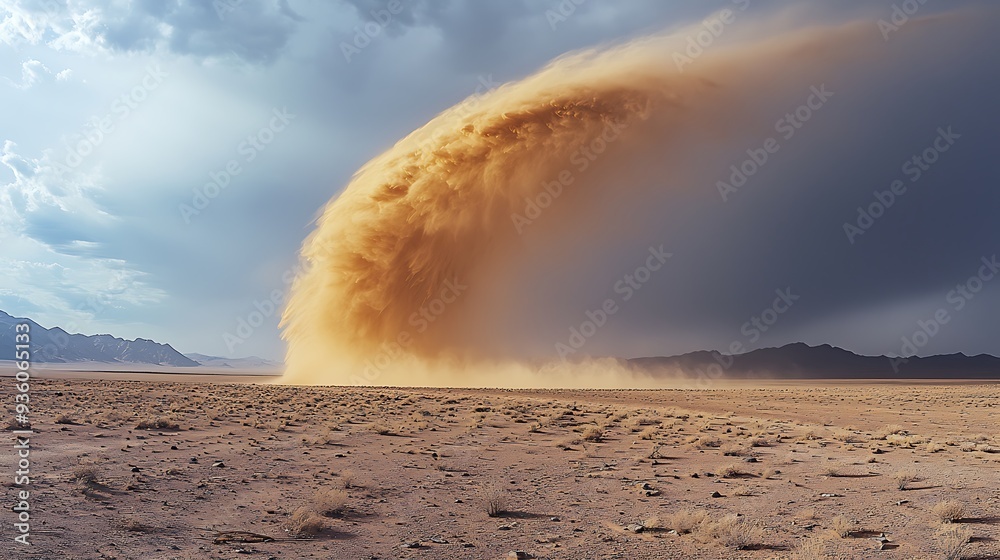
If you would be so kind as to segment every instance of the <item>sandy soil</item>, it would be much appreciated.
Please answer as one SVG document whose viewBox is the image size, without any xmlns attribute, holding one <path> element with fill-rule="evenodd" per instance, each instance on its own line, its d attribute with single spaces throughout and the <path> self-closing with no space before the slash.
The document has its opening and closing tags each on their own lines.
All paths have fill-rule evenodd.
<svg viewBox="0 0 1000 560">
<path fill-rule="evenodd" d="M 331 388 L 219 383 L 227 378 L 133 381 L 110 375 L 100 380 L 56 376 L 35 381 L 32 390 L 32 549 L 11 545 L 13 513 L 7 508 L 2 558 L 202 559 L 207 558 L 457 559 L 542 558 L 562 559 L 773 558 L 945 558 L 945 546 L 959 548 L 954 558 L 1000 559 L 1000 440 L 995 421 L 1000 384 L 776 384 L 762 389 L 745 386 L 704 390 L 600 391 Z M 5 445 L 0 463 L 13 471 L 14 453 Z M 255 538 L 238 530 L 272 538 L 267 542 L 240 542 Z M 6 476 L 8 502 L 16 491 Z"/>
</svg>

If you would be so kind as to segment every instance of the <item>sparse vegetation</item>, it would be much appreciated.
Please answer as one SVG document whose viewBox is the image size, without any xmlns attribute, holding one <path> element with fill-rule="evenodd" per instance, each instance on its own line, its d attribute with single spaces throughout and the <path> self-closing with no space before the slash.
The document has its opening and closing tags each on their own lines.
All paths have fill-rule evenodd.
<svg viewBox="0 0 1000 560">
<path fill-rule="evenodd" d="M 899 490 L 906 490 L 910 484 L 918 480 L 917 474 L 910 470 L 902 470 L 894 473 L 893 478 Z"/>
<path fill-rule="evenodd" d="M 508 493 L 506 489 L 496 484 L 487 486 L 482 489 L 482 497 L 485 506 L 486 512 L 489 517 L 498 517 L 508 512 Z"/>
<path fill-rule="evenodd" d="M 937 503 L 931 509 L 932 514 L 936 517 L 943 523 L 953 523 L 963 518 L 965 511 L 964 507 L 960 502 L 953 500 L 948 500 Z"/>
<path fill-rule="evenodd" d="M 142 430 L 161 430 L 174 431 L 179 430 L 179 424 L 170 420 L 164 416 L 151 419 L 143 420 L 136 425 L 135 429 Z"/>
<path fill-rule="evenodd" d="M 604 436 L 604 431 L 595 425 L 587 426 L 582 430 L 581 435 L 582 439 L 589 442 L 599 442 L 603 440 Z"/>
<path fill-rule="evenodd" d="M 846 517 L 838 515 L 831 520 L 830 527 L 834 534 L 841 538 L 847 538 L 854 529 L 854 525 Z"/>
<path fill-rule="evenodd" d="M 944 560 L 960 560 L 967 545 L 973 536 L 973 532 L 968 528 L 958 525 L 949 525 L 937 532 L 936 536 Z"/>
<path fill-rule="evenodd" d="M 346 509 L 348 501 L 348 493 L 341 489 L 327 489 L 319 493 L 313 498 L 312 507 L 315 512 L 323 516 L 330 517 L 334 517 L 342 515 Z"/>
<path fill-rule="evenodd" d="M 300 537 L 315 536 L 321 533 L 326 528 L 326 520 L 310 507 L 300 507 L 294 511 L 286 525 L 286 531 L 292 536 Z"/>
<path fill-rule="evenodd" d="M 741 550 L 757 545 L 762 544 L 763 536 L 763 530 L 758 522 L 752 521 L 743 516 L 727 515 L 716 521 L 705 521 L 698 525 L 696 534 L 700 537 L 703 542 L 716 542 L 726 547 Z"/>
</svg>

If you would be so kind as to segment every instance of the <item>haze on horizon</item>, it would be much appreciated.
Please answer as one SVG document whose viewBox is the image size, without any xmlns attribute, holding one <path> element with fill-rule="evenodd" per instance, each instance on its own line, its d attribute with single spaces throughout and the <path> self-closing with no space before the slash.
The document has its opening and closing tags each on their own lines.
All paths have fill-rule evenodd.
<svg viewBox="0 0 1000 560">
<path fill-rule="evenodd" d="M 673 6 L 587 2 L 562 15 L 556 2 L 417 3 L 393 15 L 368 43 L 355 36 L 384 9 L 381 3 L 244 2 L 224 13 L 180 3 L 159 9 L 80 3 L 54 13 L 20 1 L 2 4 L 2 100 L 22 110 L 5 117 L 0 218 L 0 309 L 71 330 L 157 339 L 185 352 L 281 358 L 276 321 L 297 272 L 297 252 L 320 208 L 353 180 L 391 187 L 377 170 L 410 173 L 393 155 L 445 143 L 467 120 L 481 129 L 508 106 L 539 107 L 569 84 L 566 134 L 557 144 L 518 136 L 511 143 L 532 152 L 506 162 L 514 183 L 485 167 L 488 196 L 504 198 L 488 215 L 455 206 L 428 207 L 418 215 L 433 231 L 448 231 L 447 220 L 461 220 L 465 258 L 446 243 L 424 245 L 436 275 L 417 286 L 397 267 L 369 269 L 369 282 L 401 281 L 403 299 L 381 300 L 373 309 L 397 313 L 389 324 L 350 332 L 375 348 L 405 332 L 433 333 L 424 347 L 489 359 L 551 357 L 602 309 L 608 318 L 572 357 L 666 355 L 701 349 L 736 351 L 795 342 L 828 343 L 866 354 L 899 354 L 915 333 L 939 326 L 914 353 L 997 353 L 998 290 L 992 283 L 1000 232 L 993 226 L 998 201 L 993 95 L 1000 77 L 995 63 L 997 10 L 984 1 L 925 6 L 893 25 L 893 2 L 854 7 L 811 4 L 788 9 L 778 2 L 711 2 Z M 336 304 L 306 297 L 300 304 L 349 327 L 375 324 Z M 68 150 L 108 121 L 93 152 L 67 170 Z M 570 115 L 593 90 L 609 96 L 590 121 Z M 481 165 L 473 150 L 436 174 L 447 178 Z M 362 238 L 385 245 L 372 254 L 396 255 L 413 237 Z M 343 240 L 361 224 L 359 213 L 333 213 Z M 366 167 L 368 162 L 453 105 L 432 125 Z M 596 46 L 597 52 L 566 59 L 536 75 L 551 59 Z M 388 207 L 360 199 L 352 210 Z"/>
</svg>

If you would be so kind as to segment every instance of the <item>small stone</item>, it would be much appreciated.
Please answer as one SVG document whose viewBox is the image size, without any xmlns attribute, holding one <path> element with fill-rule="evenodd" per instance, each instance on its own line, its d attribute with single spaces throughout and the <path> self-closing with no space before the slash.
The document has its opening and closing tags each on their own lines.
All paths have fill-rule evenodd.
<svg viewBox="0 0 1000 560">
<path fill-rule="evenodd" d="M 710 497 L 715 498 L 719 498 L 723 497 L 723 495 L 717 491 L 713 491 Z"/>
<path fill-rule="evenodd" d="M 212 464 L 212 467 L 224 468 L 225 466 L 224 462 L 220 461 L 217 461 Z"/>
<path fill-rule="evenodd" d="M 646 527 L 640 524 L 631 524 L 624 527 L 627 531 L 635 533 L 642 533 Z"/>
<path fill-rule="evenodd" d="M 519 560 L 527 560 L 535 557 L 534 556 L 524 551 L 510 551 L 507 556 L 507 558 Z"/>
</svg>

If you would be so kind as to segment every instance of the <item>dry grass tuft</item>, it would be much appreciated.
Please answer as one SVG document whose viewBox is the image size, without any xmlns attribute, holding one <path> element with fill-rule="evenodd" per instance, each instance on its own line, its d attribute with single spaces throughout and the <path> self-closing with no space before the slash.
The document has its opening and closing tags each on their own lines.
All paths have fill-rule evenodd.
<svg viewBox="0 0 1000 560">
<path fill-rule="evenodd" d="M 719 472 L 720 476 L 727 478 L 736 478 L 748 475 L 747 471 L 744 471 L 741 464 L 737 463 L 733 463 L 728 465 L 721 468 Z"/>
<path fill-rule="evenodd" d="M 963 518 L 965 513 L 964 507 L 960 502 L 952 500 L 947 500 L 938 503 L 932 507 L 931 512 L 935 516 L 943 523 L 953 523 Z"/>
<path fill-rule="evenodd" d="M 893 479 L 896 483 L 899 490 L 906 490 L 909 484 L 918 480 L 918 478 L 914 471 L 907 470 L 902 470 L 893 474 Z"/>
<path fill-rule="evenodd" d="M 604 431 L 599 428 L 599 427 L 595 425 L 593 426 L 587 426 L 583 429 L 581 433 L 581 437 L 586 441 L 593 442 L 599 442 L 603 440 L 604 435 Z"/>
<path fill-rule="evenodd" d="M 313 498 L 312 505 L 312 509 L 317 513 L 323 516 L 330 517 L 335 517 L 343 515 L 347 509 L 348 495 L 346 491 L 334 488 L 323 491 L 318 494 Z"/>
<path fill-rule="evenodd" d="M 937 532 L 937 537 L 942 553 L 942 558 L 946 560 L 960 560 L 967 545 L 971 540 L 973 533 L 971 529 L 958 525 L 949 525 Z"/>
<path fill-rule="evenodd" d="M 508 493 L 506 489 L 499 485 L 488 485 L 481 490 L 483 499 L 488 517 L 498 517 L 509 512 L 508 497 Z"/>
<path fill-rule="evenodd" d="M 70 480 L 78 483 L 87 487 L 93 487 L 99 485 L 102 474 L 98 467 L 91 465 L 82 465 L 73 469 L 70 476 Z"/>
<path fill-rule="evenodd" d="M 179 430 L 179 424 L 171 421 L 165 417 L 158 417 L 153 419 L 142 420 L 136 425 L 135 429 L 144 430 Z"/>
<path fill-rule="evenodd" d="M 853 523 L 851 523 L 845 516 L 836 516 L 831 521 L 831 529 L 835 534 L 841 538 L 847 538 L 854 529 Z"/>
<path fill-rule="evenodd" d="M 313 536 L 320 534 L 326 528 L 326 520 L 309 507 L 300 507 L 294 511 L 286 525 L 286 530 L 290 535 L 298 537 Z"/>
<path fill-rule="evenodd" d="M 704 542 L 714 541 L 726 547 L 738 550 L 743 550 L 762 543 L 763 537 L 763 530 L 758 522 L 752 522 L 744 517 L 735 515 L 728 515 L 715 522 L 706 521 L 698 525 L 697 532 L 698 537 Z"/>
</svg>

